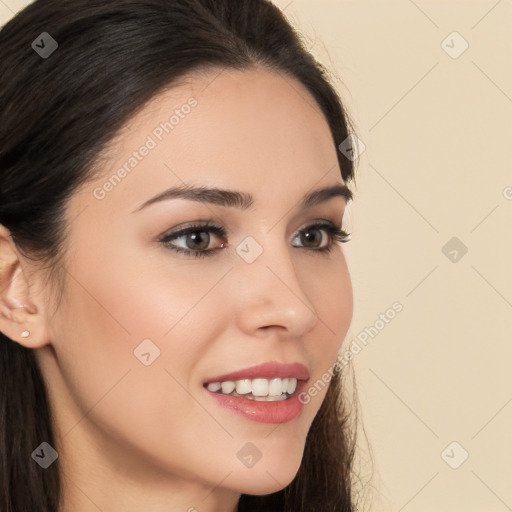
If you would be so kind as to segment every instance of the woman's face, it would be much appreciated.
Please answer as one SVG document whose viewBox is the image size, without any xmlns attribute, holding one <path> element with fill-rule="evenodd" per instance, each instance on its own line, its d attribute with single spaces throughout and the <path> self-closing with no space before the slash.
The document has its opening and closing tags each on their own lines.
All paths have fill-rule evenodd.
<svg viewBox="0 0 512 512">
<path fill-rule="evenodd" d="M 330 130 L 316 103 L 299 82 L 269 71 L 225 71 L 192 77 L 189 82 L 158 96 L 128 123 L 103 160 L 101 176 L 81 188 L 69 201 L 65 292 L 55 316 L 48 315 L 49 345 L 36 350 L 55 410 L 55 420 L 62 439 L 59 456 L 77 486 L 101 507 L 113 490 L 127 483 L 151 497 L 178 487 L 192 497 L 227 494 L 270 494 L 289 484 L 299 469 L 307 433 L 328 389 L 321 377 L 333 365 L 352 318 L 352 289 L 342 247 L 324 227 L 307 229 L 316 223 L 341 225 L 346 202 L 340 194 L 306 207 L 301 204 L 307 193 L 343 183 Z M 320 381 L 319 391 L 299 410 L 297 397 L 272 402 L 235 398 L 247 412 L 234 411 L 203 385 L 219 376 L 269 362 L 304 365 L 310 377 L 305 389 Z M 251 206 L 208 201 L 220 195 L 205 195 L 201 201 L 167 196 L 150 202 L 169 189 L 186 186 L 215 187 L 253 196 Z M 180 229 L 208 222 L 220 230 L 170 237 Z M 274 377 L 301 376 L 294 370 L 269 369 Z M 201 502 L 188 500 L 183 505 L 201 510 Z M 193 257 L 193 251 L 213 250 L 207 256 Z M 330 253 L 319 250 L 332 244 Z"/>
</svg>

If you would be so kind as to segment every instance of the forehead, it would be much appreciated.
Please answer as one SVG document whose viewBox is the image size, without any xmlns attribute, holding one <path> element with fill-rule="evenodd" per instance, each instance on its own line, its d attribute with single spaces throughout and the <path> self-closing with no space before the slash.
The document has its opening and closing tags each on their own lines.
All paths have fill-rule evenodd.
<svg viewBox="0 0 512 512">
<path fill-rule="evenodd" d="M 93 185 L 103 187 L 111 201 L 132 199 L 132 204 L 143 199 L 142 195 L 157 193 L 165 187 L 187 183 L 221 186 L 249 191 L 258 199 L 258 194 L 303 195 L 310 187 L 342 182 L 334 144 L 327 122 L 313 98 L 302 84 L 289 76 L 260 68 L 243 71 L 233 70 L 218 70 L 189 76 L 178 85 L 158 95 L 129 120 L 110 145 L 101 162 L 101 173 Z"/>
</svg>

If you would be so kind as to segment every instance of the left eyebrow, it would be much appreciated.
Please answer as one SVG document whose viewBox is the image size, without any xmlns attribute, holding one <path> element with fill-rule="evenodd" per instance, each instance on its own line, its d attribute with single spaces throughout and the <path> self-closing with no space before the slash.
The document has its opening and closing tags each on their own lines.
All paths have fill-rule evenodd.
<svg viewBox="0 0 512 512">
<path fill-rule="evenodd" d="M 224 207 L 233 207 L 246 210 L 254 203 L 254 199 L 251 194 L 242 192 L 224 189 L 189 185 L 183 185 L 169 189 L 148 200 L 131 213 L 139 211 L 152 204 L 166 200 L 177 199 L 183 199 L 212 204 Z M 326 201 L 335 197 L 344 197 L 346 204 L 353 199 L 353 195 L 349 188 L 343 184 L 337 183 L 337 184 L 313 191 L 304 196 L 301 203 L 301 208 L 305 209 Z"/>
</svg>

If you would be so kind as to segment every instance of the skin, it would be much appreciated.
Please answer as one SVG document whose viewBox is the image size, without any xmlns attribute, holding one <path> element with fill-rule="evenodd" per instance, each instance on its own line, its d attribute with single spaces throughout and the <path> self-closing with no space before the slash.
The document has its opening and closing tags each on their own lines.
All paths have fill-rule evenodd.
<svg viewBox="0 0 512 512">
<path fill-rule="evenodd" d="M 298 208 L 299 201 L 310 190 L 343 182 L 329 128 L 312 97 L 298 81 L 267 70 L 227 71 L 191 76 L 188 82 L 155 97 L 129 124 L 106 152 L 101 174 L 70 197 L 67 212 L 69 231 L 65 256 L 66 282 L 62 301 L 57 307 L 40 270 L 19 253 L 4 227 L 0 226 L 0 252 L 3 280 L 0 329 L 18 343 L 33 349 L 50 393 L 58 439 L 57 450 L 64 480 L 64 502 L 59 512 L 174 511 L 235 512 L 240 493 L 269 494 L 291 483 L 299 468 L 308 431 L 328 389 L 324 386 L 293 421 L 279 425 L 251 422 L 217 405 L 201 385 L 206 378 L 269 361 L 302 362 L 309 368 L 312 384 L 334 363 L 352 319 L 352 287 L 341 243 L 334 241 L 331 253 L 322 254 L 306 247 L 296 234 L 319 219 L 330 220 L 341 228 L 346 201 L 339 196 L 304 211 Z M 254 196 L 253 206 L 247 211 L 178 199 L 158 202 L 133 214 L 146 200 L 182 182 L 246 191 Z M 228 245 L 210 257 L 198 258 L 175 253 L 157 239 L 177 226 L 210 219 L 228 230 L 226 240 L 210 234 L 210 249 Z M 93 195 L 165 119 L 193 95 L 198 105 L 119 183 L 100 200 Z M 250 265 L 237 254 L 236 246 L 250 234 L 263 247 L 263 253 Z M 160 349 L 160 356 L 147 367 L 134 356 L 134 349 L 147 337 Z M 263 457 L 249 469 L 235 455 L 249 441 L 261 451 Z M 173 243 L 190 249 L 195 247 L 182 238 Z M 19 335 L 24 329 L 31 330 L 28 339 Z"/>
</svg>

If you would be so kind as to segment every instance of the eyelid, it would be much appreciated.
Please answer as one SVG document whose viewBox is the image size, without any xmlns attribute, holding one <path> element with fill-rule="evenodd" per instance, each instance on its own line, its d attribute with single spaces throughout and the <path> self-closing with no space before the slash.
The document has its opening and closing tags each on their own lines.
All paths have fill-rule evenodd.
<svg viewBox="0 0 512 512">
<path fill-rule="evenodd" d="M 221 231 L 225 233 L 227 230 L 222 226 L 216 224 L 211 218 L 206 220 L 200 220 L 187 222 L 174 227 L 167 230 L 159 236 L 159 240 L 173 236 L 183 234 L 183 232 L 196 231 L 200 229 L 206 229 L 214 231 Z"/>
<path fill-rule="evenodd" d="M 342 226 L 340 222 L 331 219 L 325 218 L 319 218 L 321 217 L 314 219 L 308 221 L 299 227 L 296 231 L 296 233 L 298 233 L 303 230 L 311 227 L 320 225 L 324 226 L 327 225 L 331 225 L 337 228 L 337 229 L 341 229 Z"/>
<path fill-rule="evenodd" d="M 159 242 L 165 239 L 171 239 L 178 238 L 186 234 L 203 229 L 214 233 L 220 236 L 226 236 L 227 232 L 226 228 L 217 224 L 211 219 L 204 220 L 190 221 L 174 227 L 166 231 L 158 237 Z M 318 227 L 333 226 L 340 230 L 342 229 L 342 223 L 324 218 L 317 218 L 306 222 L 294 232 L 294 237 L 306 228 Z"/>
<path fill-rule="evenodd" d="M 177 245 L 171 244 L 171 241 L 184 237 L 191 233 L 202 232 L 212 233 L 215 235 L 225 239 L 227 234 L 226 227 L 215 225 L 210 218 L 208 221 L 196 221 L 176 230 L 165 233 L 159 238 L 159 242 L 173 252 L 177 254 L 183 254 L 186 258 L 199 259 L 217 254 L 224 247 L 223 243 L 219 248 L 199 250 L 184 248 Z M 329 240 L 327 245 L 319 248 L 304 247 L 300 245 L 298 248 L 303 248 L 309 253 L 320 256 L 328 256 L 336 245 L 348 242 L 350 234 L 339 227 L 337 222 L 326 219 L 317 219 L 316 221 L 312 221 L 297 230 L 293 240 L 303 232 L 308 230 L 317 229 L 326 232 Z"/>
</svg>

